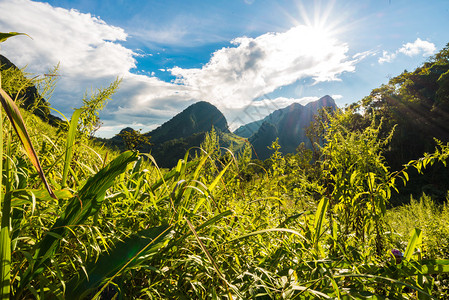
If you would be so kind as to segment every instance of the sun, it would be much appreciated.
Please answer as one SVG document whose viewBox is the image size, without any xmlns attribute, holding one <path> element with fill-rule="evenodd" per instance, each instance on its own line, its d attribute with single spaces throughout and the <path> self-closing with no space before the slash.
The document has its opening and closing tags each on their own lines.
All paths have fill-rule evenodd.
<svg viewBox="0 0 449 300">
<path fill-rule="evenodd" d="M 307 1 L 305 2 L 297 0 L 296 5 L 296 11 L 286 12 L 287 15 L 294 27 L 299 26 L 305 26 L 316 38 L 317 42 L 327 39 L 337 39 L 344 31 L 343 24 L 345 20 L 345 13 L 341 12 L 338 12 L 335 6 L 335 0 L 323 1 Z"/>
</svg>

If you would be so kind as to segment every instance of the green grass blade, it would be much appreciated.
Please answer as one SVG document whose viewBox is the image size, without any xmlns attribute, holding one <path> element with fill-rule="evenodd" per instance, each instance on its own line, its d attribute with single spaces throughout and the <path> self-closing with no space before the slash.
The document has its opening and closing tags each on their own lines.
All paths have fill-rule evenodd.
<svg viewBox="0 0 449 300">
<path fill-rule="evenodd" d="M 305 237 L 298 232 L 294 230 L 286 228 L 270 228 L 272 229 L 268 229 L 256 231 L 243 235 L 228 241 L 227 243 L 228 243 L 243 239 L 256 235 L 258 235 L 273 232 L 281 232 L 290 233 L 300 237 L 301 239 L 306 240 L 307 240 Z"/>
<path fill-rule="evenodd" d="M 50 195 L 56 199 L 56 198 L 46 179 L 45 175 L 41 166 L 37 155 L 32 144 L 24 122 L 22 117 L 18 108 L 14 102 L 4 90 L 0 87 L 0 101 L 10 121 L 22 144 L 26 152 L 28 157 L 36 169 L 41 179 Z"/>
<path fill-rule="evenodd" d="M 0 293 L 0 299 L 5 300 L 9 299 L 10 289 L 10 278 L 11 256 L 11 242 L 10 237 L 9 226 L 4 226 L 2 225 L 0 235 L 0 259 L 1 263 L 0 270 L 0 278 L 1 282 Z M 2 222 L 3 224 L 3 217 Z"/>
<path fill-rule="evenodd" d="M 230 215 L 232 215 L 233 211 L 231 210 L 227 210 L 215 216 L 203 223 L 195 229 L 197 232 L 208 226 L 213 224 L 217 222 L 221 219 Z"/>
<path fill-rule="evenodd" d="M 232 299 L 232 295 L 230 293 L 230 289 L 229 291 L 230 286 L 229 282 L 228 282 L 215 261 L 209 252 L 206 247 L 202 242 L 197 233 L 192 223 L 186 218 L 185 219 L 186 221 L 195 238 L 199 244 L 202 250 L 203 251 L 215 270 L 218 275 L 223 282 L 226 287 L 229 298 Z M 237 293 L 238 291 L 233 290 Z"/>
<path fill-rule="evenodd" d="M 0 291 L 0 299 L 3 300 L 9 299 L 10 290 L 11 248 L 10 218 L 11 212 L 11 198 L 10 191 L 11 187 L 10 182 L 10 165 L 9 160 L 7 157 L 5 167 L 5 172 L 6 176 L 5 181 L 5 195 L 3 199 L 0 198 L 1 208 L 2 216 L 1 214 L 0 245 L 0 278 L 1 282 Z M 9 134 L 6 147 L 7 151 L 6 156 L 10 156 L 11 147 L 10 138 Z M 1 153 L 0 160 L 3 160 L 3 131 L 0 133 L 2 141 L 0 155 Z M 0 168 L 1 181 L 3 179 L 3 164 Z M 3 191 L 3 189 L 0 185 L 0 195 Z M 0 113 L 1 119 L 3 117 Z"/>
<path fill-rule="evenodd" d="M 315 231 L 314 239 L 314 243 L 316 249 L 318 245 L 319 238 L 321 235 L 323 224 L 324 219 L 326 214 L 329 202 L 329 198 L 323 197 L 325 198 L 322 198 L 319 204 L 315 215 L 314 226 L 314 233 Z"/>
<path fill-rule="evenodd" d="M 406 250 L 404 254 L 404 259 L 409 261 L 412 256 L 416 247 L 421 243 L 422 237 L 422 232 L 420 229 L 416 228 L 413 229 L 412 234 L 408 244 Z"/>
<path fill-rule="evenodd" d="M 392 278 L 367 274 L 345 274 L 343 275 L 334 275 L 334 278 L 342 278 L 340 277 L 349 278 L 368 278 L 376 280 L 378 282 L 386 282 L 391 285 L 392 284 L 394 284 L 400 286 L 404 286 L 414 290 L 421 294 L 432 298 L 432 299 L 436 299 L 433 297 L 425 291 L 418 287 Z"/>
<path fill-rule="evenodd" d="M 213 190 L 226 171 L 233 162 L 234 161 L 230 161 L 226 166 L 216 177 L 212 183 L 208 186 L 208 190 L 211 191 Z"/>
<path fill-rule="evenodd" d="M 0 32 L 0 43 L 6 41 L 8 38 L 19 35 L 25 35 L 31 38 L 30 36 L 24 33 L 12 32 L 6 33 Z"/>
<path fill-rule="evenodd" d="M 233 210 L 227 210 L 209 219 L 205 222 L 195 228 L 196 231 L 198 232 L 207 227 L 218 222 L 219 221 L 223 218 L 233 214 Z M 183 241 L 190 235 L 191 231 L 189 231 L 186 233 L 181 237 L 171 242 L 171 243 L 170 247 L 177 246 Z"/>
<path fill-rule="evenodd" d="M 408 277 L 423 275 L 445 274 L 449 273 L 449 260 L 442 260 L 424 259 L 426 260 L 418 261 L 404 262 L 400 267 L 400 273 L 397 269 L 381 268 L 380 271 L 382 272 L 378 272 L 378 275 L 385 277 L 401 278 Z"/>
<path fill-rule="evenodd" d="M 0 299 L 3 300 L 9 299 L 10 289 L 10 267 L 11 263 L 10 258 L 11 257 L 10 252 L 11 247 L 7 244 L 10 243 L 9 232 L 9 227 L 3 228 L 3 225 L 0 229 Z M 3 173 L 3 116 L 0 108 L 0 172 L 1 176 Z M 3 201 L 2 193 L 3 189 L 2 184 L 2 180 L 0 180 L 0 207 L 2 214 L 2 216 L 6 214 L 6 210 Z M 1 87 L 1 75 L 0 77 L 0 89 Z"/>
<path fill-rule="evenodd" d="M 4 197 L 1 201 L 2 214 L 1 219 L 0 244 L 0 260 L 1 264 L 0 269 L 0 278 L 1 282 L 0 291 L 0 300 L 6 300 L 10 298 L 10 281 L 11 273 L 10 275 L 11 263 L 11 246 L 10 225 L 11 203 L 11 196 L 9 192 L 10 188 L 9 180 L 9 161 L 10 160 L 6 159 L 5 169 L 6 177 L 6 181 L 5 188 L 6 192 Z M 10 139 L 8 139 L 7 146 L 7 156 L 10 149 Z M 3 176 L 3 165 L 0 169 L 1 178 Z M 1 155 L 0 160 L 3 160 L 3 154 L 1 150 Z M 0 147 L 3 149 L 3 142 Z M 0 190 L 0 194 L 4 191 Z M 0 135 L 2 135 L 1 131 Z"/>
<path fill-rule="evenodd" d="M 73 150 L 78 122 L 82 111 L 81 109 L 77 109 L 72 115 L 72 116 L 68 133 L 66 146 L 65 153 L 65 158 L 63 172 L 62 183 L 62 187 L 63 189 L 66 185 L 67 176 L 69 171 L 70 164 L 73 154 Z"/>
<path fill-rule="evenodd" d="M 117 276 L 127 267 L 134 267 L 144 260 L 148 266 L 152 256 L 157 253 L 159 249 L 163 246 L 165 241 L 173 235 L 169 225 L 162 225 L 138 232 L 118 243 L 107 253 L 103 253 L 96 261 L 91 261 L 87 266 L 85 272 L 80 272 L 68 282 L 66 292 L 66 299 L 81 299 L 85 296 L 105 283 L 109 278 Z"/>
<path fill-rule="evenodd" d="M 196 168 L 193 176 L 192 181 L 196 181 L 198 179 L 200 172 L 208 157 L 209 156 L 205 155 L 203 157 Z M 191 197 L 192 189 L 187 189 L 184 196 L 186 200 L 187 203 Z M 189 153 L 190 149 L 189 150 L 186 155 Z"/>
</svg>

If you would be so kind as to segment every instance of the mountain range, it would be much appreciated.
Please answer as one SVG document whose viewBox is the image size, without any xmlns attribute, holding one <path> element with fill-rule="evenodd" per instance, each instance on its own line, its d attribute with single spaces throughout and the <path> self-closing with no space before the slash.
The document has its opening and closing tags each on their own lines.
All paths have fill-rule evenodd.
<svg viewBox="0 0 449 300">
<path fill-rule="evenodd" d="M 313 120 L 313 116 L 317 114 L 319 110 L 325 107 L 329 107 L 336 110 L 337 107 L 333 98 L 327 95 L 318 100 L 304 105 L 298 103 L 294 103 L 287 107 L 275 111 L 263 119 L 255 121 L 240 127 L 234 131 L 234 134 L 247 138 L 252 145 L 257 158 L 263 160 L 269 157 L 273 152 L 268 148 L 276 138 L 279 138 L 279 143 L 281 147 L 280 151 L 285 154 L 288 153 L 294 153 L 299 144 L 304 143 L 307 145 L 310 143 L 306 135 L 305 130 Z"/>
<path fill-rule="evenodd" d="M 184 157 L 185 152 L 192 147 L 198 147 L 204 139 L 205 133 L 214 128 L 219 136 L 221 147 L 228 147 L 232 145 L 234 150 L 240 149 L 247 140 L 252 144 L 254 151 L 254 157 L 263 160 L 269 157 L 273 152 L 268 148 L 277 137 L 283 153 L 293 153 L 301 142 L 308 143 L 305 130 L 313 120 L 313 116 L 323 107 L 337 108 L 335 102 L 330 96 L 325 96 L 304 106 L 295 102 L 287 107 L 275 111 L 263 119 L 242 126 L 232 133 L 228 130 L 228 124 L 224 115 L 213 105 L 204 101 L 198 102 L 190 106 L 154 130 L 142 135 L 149 138 L 149 143 L 142 143 L 136 149 L 142 152 L 150 152 L 161 167 L 173 167 L 180 158 Z M 111 139 L 104 141 L 109 145 L 117 147 L 124 151 L 125 144 L 122 136 L 125 131 L 132 131 L 132 128 L 125 128 L 117 135 Z"/>
<path fill-rule="evenodd" d="M 152 131 L 143 134 L 143 136 L 149 139 L 149 143 L 141 143 L 136 149 L 142 152 L 151 153 L 160 167 L 173 167 L 179 159 L 184 157 L 186 151 L 193 147 L 199 147 L 203 141 L 206 133 L 213 128 L 215 129 L 220 138 L 221 146 L 225 147 L 229 147 L 232 143 L 236 145 L 243 145 L 244 141 L 233 134 L 229 131 L 227 121 L 224 115 L 213 105 L 204 101 L 200 101 L 188 107 L 168 121 Z M 122 136 L 125 131 L 132 131 L 132 128 L 124 128 L 119 134 L 108 140 L 103 140 L 107 145 L 114 146 L 122 150 L 126 147 Z M 233 149 L 240 148 L 238 146 Z"/>
</svg>

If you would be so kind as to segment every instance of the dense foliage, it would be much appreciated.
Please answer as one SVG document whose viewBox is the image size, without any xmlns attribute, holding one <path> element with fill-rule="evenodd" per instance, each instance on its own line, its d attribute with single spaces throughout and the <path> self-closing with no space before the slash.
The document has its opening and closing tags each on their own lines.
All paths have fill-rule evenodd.
<svg viewBox="0 0 449 300">
<path fill-rule="evenodd" d="M 367 126 L 372 118 L 383 118 L 384 130 L 385 135 L 395 127 L 394 137 L 385 152 L 385 156 L 389 165 L 394 169 L 399 169 L 410 160 L 419 157 L 425 152 L 432 152 L 437 143 L 434 138 L 445 142 L 449 142 L 449 43 L 448 45 L 422 65 L 412 72 L 405 71 L 398 76 L 391 78 L 388 83 L 374 90 L 358 103 L 351 106 L 358 118 L 353 122 L 361 127 Z M 423 192 L 430 193 L 444 201 L 446 195 L 445 191 L 449 188 L 449 174 L 440 163 L 427 172 L 426 176 L 412 176 L 410 187 L 416 188 L 404 190 L 418 195 Z"/>
<path fill-rule="evenodd" d="M 403 207 L 387 210 L 388 204 L 400 184 L 406 183 L 411 169 L 419 173 L 438 162 L 444 164 L 449 154 L 449 145 L 437 142 L 437 148 L 399 170 L 390 169 L 384 155 L 395 136 L 390 127 L 375 114 L 360 115 L 351 110 L 323 113 L 311 130 L 317 142 L 313 151 L 301 145 L 295 154 L 283 156 L 278 141 L 271 143 L 273 154 L 263 163 L 252 160 L 252 147 L 247 144 L 239 154 L 220 148 L 220 137 L 214 130 L 206 134 L 200 149 L 192 149 L 172 169 L 161 169 L 151 155 L 129 151 L 119 154 L 96 145 L 87 137 L 91 133 L 77 130 L 82 121 L 82 108 L 75 111 L 66 129 L 51 127 L 26 111 L 21 111 L 30 140 L 41 163 L 43 172 L 57 199 L 50 197 L 33 165 L 25 143 L 17 137 L 24 132 L 12 130 L 21 122 L 16 111 L 0 116 L 2 122 L 1 173 L 2 249 L 1 253 L 2 299 L 56 298 L 61 299 L 235 299 L 417 299 L 442 298 L 448 295 L 446 275 L 449 271 L 447 231 L 449 219 L 446 206 L 439 206 L 426 196 Z M 14 101 L 2 92 L 2 106 L 8 111 Z"/>
</svg>

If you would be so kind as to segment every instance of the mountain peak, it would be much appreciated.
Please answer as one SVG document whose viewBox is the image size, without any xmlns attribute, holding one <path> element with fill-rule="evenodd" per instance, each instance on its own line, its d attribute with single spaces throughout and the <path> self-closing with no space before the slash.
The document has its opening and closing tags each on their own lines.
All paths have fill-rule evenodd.
<svg viewBox="0 0 449 300">
<path fill-rule="evenodd" d="M 317 101 L 320 103 L 324 106 L 329 106 L 336 107 L 336 105 L 335 101 L 331 96 L 327 95 L 326 95 L 322 97 Z"/>
<path fill-rule="evenodd" d="M 201 101 L 193 104 L 188 107 L 167 122 L 147 134 L 151 136 L 152 143 L 161 143 L 169 140 L 187 137 L 197 133 L 210 131 L 212 127 L 213 127 L 223 132 L 229 133 L 228 125 L 225 117 L 215 106 L 205 101 Z"/>
</svg>

